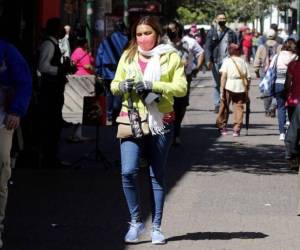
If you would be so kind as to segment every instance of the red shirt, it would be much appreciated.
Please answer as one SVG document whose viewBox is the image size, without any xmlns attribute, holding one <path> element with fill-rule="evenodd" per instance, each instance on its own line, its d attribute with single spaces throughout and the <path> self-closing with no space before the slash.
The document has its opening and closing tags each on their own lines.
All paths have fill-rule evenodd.
<svg viewBox="0 0 300 250">
<path fill-rule="evenodd" d="M 250 48 L 252 45 L 252 34 L 245 34 L 243 37 L 242 46 L 245 47 Z"/>
<path fill-rule="evenodd" d="M 288 96 L 286 104 L 288 106 L 297 106 L 298 103 L 300 98 L 300 62 L 299 60 L 291 62 L 288 66 L 288 70 L 287 72 L 291 79 L 292 79 L 291 88 L 288 94 Z"/>
</svg>

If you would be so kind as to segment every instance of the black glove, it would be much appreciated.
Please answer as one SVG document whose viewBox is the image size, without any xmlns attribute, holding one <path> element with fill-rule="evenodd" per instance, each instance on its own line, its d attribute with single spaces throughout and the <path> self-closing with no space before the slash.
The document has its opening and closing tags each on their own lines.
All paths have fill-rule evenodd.
<svg viewBox="0 0 300 250">
<path fill-rule="evenodd" d="M 153 85 L 152 82 L 148 81 L 139 81 L 136 85 L 136 90 L 138 93 L 147 92 L 151 92 L 152 90 Z"/>
<path fill-rule="evenodd" d="M 121 81 L 119 84 L 119 89 L 123 94 L 129 92 L 131 92 L 132 88 L 133 90 L 134 81 L 130 80 L 123 80 L 125 81 Z"/>
</svg>

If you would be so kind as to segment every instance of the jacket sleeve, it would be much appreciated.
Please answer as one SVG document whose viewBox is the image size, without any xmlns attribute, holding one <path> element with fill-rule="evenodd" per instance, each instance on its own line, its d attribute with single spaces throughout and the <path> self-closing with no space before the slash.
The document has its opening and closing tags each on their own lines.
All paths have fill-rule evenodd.
<svg viewBox="0 0 300 250">
<path fill-rule="evenodd" d="M 12 85 L 14 89 L 14 94 L 11 105 L 8 112 L 16 114 L 21 117 L 25 115 L 26 112 L 29 105 L 31 94 L 32 96 L 32 79 L 30 71 L 27 63 L 23 57 L 14 46 L 8 45 L 7 49 L 8 51 L 7 59 L 9 79 L 11 80 Z"/>
<path fill-rule="evenodd" d="M 50 41 L 44 41 L 41 46 L 40 49 L 40 54 L 38 66 L 38 70 L 42 73 L 44 73 L 52 75 L 57 75 L 58 71 L 58 67 L 56 66 L 51 65 L 51 60 L 54 55 L 55 49 L 55 48 L 52 42 Z"/>
<path fill-rule="evenodd" d="M 230 28 L 231 41 L 229 42 L 233 43 L 238 44 L 238 39 L 236 33 L 232 30 Z"/>
<path fill-rule="evenodd" d="M 159 93 L 164 93 L 168 95 L 169 94 L 176 97 L 182 97 L 186 95 L 187 91 L 187 82 L 184 71 L 184 65 L 183 65 L 179 56 L 176 52 L 170 54 L 170 63 L 172 66 L 170 70 L 170 74 L 171 78 L 170 82 L 165 82 L 161 81 L 153 82 L 153 91 Z"/>
<path fill-rule="evenodd" d="M 213 62 L 213 50 L 212 37 L 213 31 L 211 28 L 208 32 L 206 39 L 206 42 L 204 48 L 205 46 L 205 54 L 206 62 Z"/>
<path fill-rule="evenodd" d="M 285 139 L 286 159 L 288 159 L 292 158 L 297 155 L 299 155 L 299 151 L 300 123 L 300 106 L 298 105 L 294 112 L 293 116 L 292 117 L 291 122 L 287 131 Z"/>
<path fill-rule="evenodd" d="M 123 53 L 119 61 L 116 72 L 115 76 L 112 82 L 111 83 L 111 90 L 113 95 L 122 95 L 122 92 L 120 92 L 119 87 L 119 83 L 122 81 L 126 80 L 125 77 L 126 79 L 125 64 L 126 66 L 125 57 L 126 57 L 125 53 Z"/>
<path fill-rule="evenodd" d="M 260 45 L 262 46 L 259 46 L 255 55 L 255 57 L 254 61 L 253 66 L 255 69 L 259 69 L 262 65 L 263 58 L 262 57 L 262 52 L 263 52 L 262 50 L 264 49 L 264 45 Z"/>
<path fill-rule="evenodd" d="M 97 75 L 102 76 L 103 76 L 103 55 L 104 57 L 103 48 L 103 44 L 102 42 L 99 46 L 96 56 L 95 67 L 96 67 L 96 71 Z"/>
</svg>

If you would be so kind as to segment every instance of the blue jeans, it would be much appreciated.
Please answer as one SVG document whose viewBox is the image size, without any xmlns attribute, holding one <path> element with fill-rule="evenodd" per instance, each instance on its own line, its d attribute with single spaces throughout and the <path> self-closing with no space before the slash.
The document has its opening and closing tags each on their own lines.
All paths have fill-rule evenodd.
<svg viewBox="0 0 300 250">
<path fill-rule="evenodd" d="M 278 118 L 279 132 L 281 133 L 285 133 L 285 129 L 286 117 L 285 97 L 284 88 L 284 84 L 276 83 L 275 84 L 275 95 L 277 103 L 278 114 Z"/>
<path fill-rule="evenodd" d="M 213 63 L 212 71 L 214 82 L 214 88 L 213 99 L 215 107 L 220 105 L 220 88 L 221 76 L 219 71 L 222 65 L 222 63 Z"/>
<path fill-rule="evenodd" d="M 140 157 L 143 149 L 149 165 L 149 169 L 152 187 L 152 223 L 160 227 L 162 218 L 165 193 L 165 168 L 169 151 L 173 136 L 173 125 L 171 124 L 166 126 L 167 132 L 162 135 L 146 136 L 141 139 L 136 139 L 130 138 L 121 140 L 121 152 L 122 174 L 122 178 L 123 188 L 132 221 L 134 220 L 139 221 L 141 218 L 139 195 L 139 191 L 137 177 L 139 169 Z"/>
</svg>

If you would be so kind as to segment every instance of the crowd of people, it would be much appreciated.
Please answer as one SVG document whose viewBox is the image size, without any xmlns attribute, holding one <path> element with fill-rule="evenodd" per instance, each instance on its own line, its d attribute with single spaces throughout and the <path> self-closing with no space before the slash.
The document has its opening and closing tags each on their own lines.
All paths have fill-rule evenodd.
<svg viewBox="0 0 300 250">
<path fill-rule="evenodd" d="M 89 46 L 85 35 L 79 33 L 72 39 L 72 29 L 69 25 L 64 26 L 59 18 L 52 18 L 48 20 L 45 31 L 46 35 L 39 49 L 37 69 L 40 80 L 38 99 L 38 118 L 39 142 L 43 167 L 64 167 L 59 156 L 58 146 L 63 126 L 69 125 L 63 120 L 64 91 L 68 74 L 73 74 L 77 76 L 94 75 L 102 79 L 104 91 L 107 102 L 107 124 L 118 125 L 118 137 L 120 141 L 122 185 L 131 218 L 129 229 L 125 236 L 125 242 L 130 243 L 137 242 L 145 229 L 140 210 L 139 189 L 137 182 L 138 171 L 142 157 L 146 159 L 151 180 L 152 204 L 152 244 L 165 244 L 166 240 L 161 228 L 165 193 L 166 173 L 166 162 L 171 145 L 180 145 L 181 126 L 189 101 L 190 88 L 193 77 L 204 68 L 211 70 L 214 82 L 213 101 L 217 130 L 222 137 L 228 135 L 228 119 L 231 112 L 229 105 L 233 104 L 233 136 L 239 137 L 243 126 L 244 104 L 248 103 L 251 80 L 249 64 L 253 63 L 256 75 L 261 81 L 260 88 L 262 95 L 266 117 L 275 117 L 277 108 L 279 140 L 286 139 L 287 151 L 287 159 L 291 160 L 298 156 L 298 132 L 300 124 L 300 109 L 296 108 L 300 98 L 300 56 L 300 43 L 293 37 L 279 37 L 277 25 L 272 25 L 266 34 L 262 35 L 245 27 L 237 33 L 226 25 L 226 15 L 220 11 L 216 16 L 209 32 L 194 25 L 188 30 L 176 19 L 162 25 L 156 17 L 150 16 L 141 17 L 129 30 L 121 19 L 114 24 L 114 31 L 102 40 L 94 54 Z M 7 196 L 7 185 L 10 175 L 10 153 L 13 130 L 19 126 L 20 119 L 26 112 L 32 91 L 31 80 L 26 62 L 13 46 L 0 40 L 0 59 L 2 63 L 0 69 L 1 84 L 0 89 L 0 164 L 4 166 L 0 171 L 0 231 L 2 227 Z M 14 89 L 15 94 L 7 107 L 8 89 Z M 287 120 L 291 125 L 287 133 Z M 276 74 L 275 78 L 270 76 L 272 72 Z M 16 79 L 9 80 L 9 76 Z M 0 236 L 0 249 L 2 244 Z"/>
</svg>

